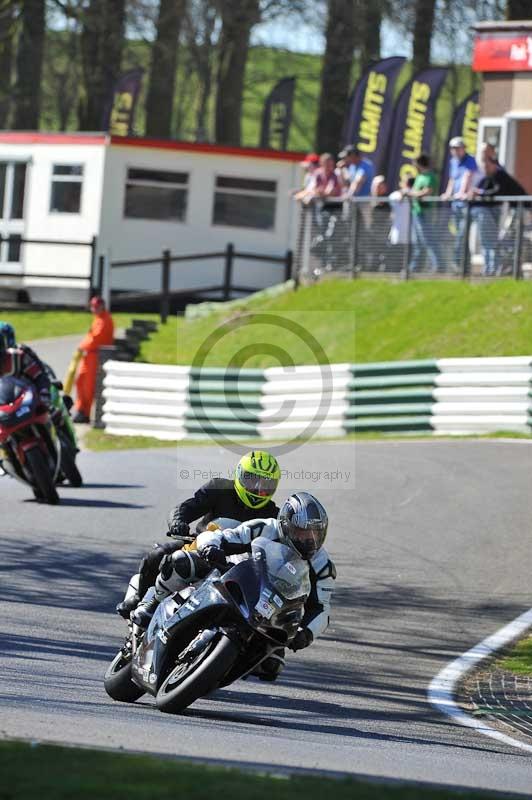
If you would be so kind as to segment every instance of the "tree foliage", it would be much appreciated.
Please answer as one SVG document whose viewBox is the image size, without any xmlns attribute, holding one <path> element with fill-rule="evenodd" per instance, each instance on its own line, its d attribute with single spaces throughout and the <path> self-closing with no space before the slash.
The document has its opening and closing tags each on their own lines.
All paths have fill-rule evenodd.
<svg viewBox="0 0 532 800">
<path fill-rule="evenodd" d="M 246 138 L 259 142 L 260 107 L 276 79 L 293 74 L 293 54 L 280 52 L 265 56 L 268 68 L 258 68 L 261 59 L 249 56 L 264 39 L 265 23 L 296 33 L 307 30 L 315 43 L 323 36 L 324 52 L 319 79 L 316 65 L 297 74 L 296 106 L 311 105 L 309 130 L 298 131 L 298 140 L 313 141 L 323 150 L 338 147 L 347 101 L 356 78 L 368 64 L 382 57 L 381 48 L 390 32 L 410 49 L 415 71 L 442 60 L 453 62 L 467 61 L 471 40 L 471 25 L 479 19 L 531 18 L 532 0 L 19 0 L 17 0 L 0 0 L 0 126 L 42 127 L 66 130 L 77 126 L 85 130 L 100 129 L 119 74 L 139 65 L 147 72 L 137 110 L 136 133 L 153 136 L 183 138 L 234 144 L 242 143 L 243 106 L 257 108 L 255 121 L 246 120 Z M 294 129 L 302 123 L 294 117 Z"/>
</svg>

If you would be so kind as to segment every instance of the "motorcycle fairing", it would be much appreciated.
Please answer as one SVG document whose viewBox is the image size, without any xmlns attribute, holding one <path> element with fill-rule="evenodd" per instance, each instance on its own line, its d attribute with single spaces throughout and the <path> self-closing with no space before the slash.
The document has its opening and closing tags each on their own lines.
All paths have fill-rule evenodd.
<svg viewBox="0 0 532 800">
<path fill-rule="evenodd" d="M 179 604 L 171 597 L 162 602 L 157 609 L 143 638 L 141 645 L 133 657 L 132 666 L 132 676 L 134 681 L 154 695 L 160 683 L 164 678 L 165 663 L 169 656 L 169 642 L 173 653 L 180 642 L 183 647 L 187 645 L 186 637 L 189 631 L 197 632 L 198 616 L 204 616 L 206 625 L 214 626 L 228 606 L 228 600 L 216 589 L 209 576 L 183 604 Z M 220 577 L 217 571 L 214 576 Z"/>
</svg>

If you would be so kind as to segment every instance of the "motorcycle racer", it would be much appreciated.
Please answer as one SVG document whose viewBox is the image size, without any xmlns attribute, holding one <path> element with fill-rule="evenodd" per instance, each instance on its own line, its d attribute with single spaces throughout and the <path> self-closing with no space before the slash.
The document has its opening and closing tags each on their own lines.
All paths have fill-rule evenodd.
<svg viewBox="0 0 532 800">
<path fill-rule="evenodd" d="M 58 390 L 54 388 L 53 381 L 57 380 L 54 371 L 38 357 L 34 350 L 27 344 L 17 344 L 14 327 L 8 322 L 0 321 L 0 362 L 3 352 L 12 351 L 9 362 L 6 358 L 4 369 L 0 363 L 0 376 L 9 375 L 24 377 L 35 385 L 41 397 L 43 404 L 47 406 L 52 420 L 58 430 L 63 428 L 68 437 L 72 442 L 73 449 L 77 452 L 76 438 L 70 420 L 69 410 L 72 405 L 72 399 L 67 395 L 61 396 Z"/>
<path fill-rule="evenodd" d="M 209 523 L 218 518 L 225 518 L 242 522 L 256 518 L 259 508 L 267 518 L 277 516 L 279 509 L 272 499 L 281 476 L 279 465 L 275 457 L 266 451 L 254 450 L 243 456 L 236 467 L 233 480 L 215 477 L 199 488 L 193 496 L 176 506 L 171 515 L 168 534 L 179 539 L 165 544 L 158 544 L 144 556 L 139 565 L 139 572 L 131 578 L 124 600 L 117 605 L 116 609 L 119 614 L 127 619 L 150 587 L 154 585 L 163 559 L 183 548 L 183 537 L 189 536 L 191 523 L 197 520 L 196 533 L 206 531 Z M 185 545 L 185 551 L 192 546 Z"/>
<path fill-rule="evenodd" d="M 11 325 L 1 322 L 0 327 L 0 377 L 9 376 L 24 378 L 34 385 L 39 395 L 41 403 L 49 409 L 52 415 L 54 411 L 51 407 L 51 387 L 50 380 L 44 365 L 32 349 L 27 346 L 17 346 L 14 342 L 14 332 Z"/>
<path fill-rule="evenodd" d="M 131 614 L 132 621 L 141 628 L 147 627 L 159 603 L 170 595 L 206 577 L 214 566 L 225 562 L 227 556 L 250 552 L 252 540 L 260 536 L 288 545 L 301 558 L 309 563 L 311 591 L 306 601 L 304 616 L 295 636 L 288 646 L 295 651 L 308 647 L 329 625 L 330 603 L 336 571 L 334 564 L 323 546 L 327 534 L 328 524 L 327 514 L 321 503 L 309 493 L 302 491 L 290 496 L 282 506 L 276 518 L 255 519 L 247 521 L 232 529 L 202 532 L 197 539 L 197 552 L 176 552 L 164 558 L 154 587 Z M 284 665 L 284 650 L 280 649 L 263 663 L 259 675 L 262 679 L 275 680 Z"/>
</svg>

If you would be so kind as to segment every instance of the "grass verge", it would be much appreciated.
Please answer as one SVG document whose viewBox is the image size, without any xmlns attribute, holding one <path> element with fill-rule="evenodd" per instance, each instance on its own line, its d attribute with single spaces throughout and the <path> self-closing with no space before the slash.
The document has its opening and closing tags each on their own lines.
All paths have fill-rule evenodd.
<svg viewBox="0 0 532 800">
<path fill-rule="evenodd" d="M 223 310 L 201 319 L 191 320 L 173 318 L 142 346 L 141 359 L 154 363 L 190 365 L 203 350 L 205 366 L 242 366 L 262 368 L 290 364 L 361 362 L 470 356 L 504 356 L 528 354 L 531 350 L 532 334 L 532 282 L 505 280 L 482 284 L 445 281 L 396 282 L 366 279 L 352 281 L 335 279 L 280 295 L 267 300 L 250 298 L 242 307 Z M 247 313 L 278 315 L 279 321 L 241 325 Z M 320 353 L 315 354 L 311 338 L 319 343 Z"/>
<path fill-rule="evenodd" d="M 528 634 L 525 638 L 521 639 L 507 656 L 497 662 L 497 667 L 519 675 L 532 675 L 532 634 Z"/>
<path fill-rule="evenodd" d="M 163 441 L 153 437 L 145 436 L 126 436 L 112 435 L 108 434 L 103 430 L 91 428 L 87 432 L 83 434 L 83 442 L 84 448 L 93 451 L 120 450 L 133 449 L 158 448 L 175 448 L 178 442 L 174 441 Z"/>
<path fill-rule="evenodd" d="M 1 800 L 33 800 L 37 796 L 42 800 L 98 799 L 103 800 L 131 800 L 149 798 L 153 800 L 173 800 L 177 797 L 189 797 L 195 800 L 209 800 L 217 796 L 226 796 L 236 800 L 307 800 L 317 800 L 330 793 L 338 800 L 415 800 L 444 800 L 455 794 L 452 789 L 438 789 L 417 785 L 389 785 L 346 778 L 337 780 L 317 775 L 281 777 L 203 765 L 197 765 L 149 756 L 141 756 L 44 745 L 35 746 L 16 742 L 0 742 L 0 768 L 2 776 Z M 487 800 L 501 795 L 472 791 L 462 791 L 458 796 L 464 800 Z"/>
<path fill-rule="evenodd" d="M 153 437 L 141 436 L 125 436 L 111 435 L 102 430 L 91 429 L 83 435 L 83 442 L 84 448 L 93 451 L 121 450 L 132 449 L 201 446 L 212 446 L 217 444 L 216 439 L 189 439 L 169 441 L 162 441 Z M 398 442 L 411 441 L 419 441 L 431 439 L 435 441 L 491 439 L 517 439 L 530 440 L 531 436 L 527 434 L 501 431 L 490 434 L 446 436 L 433 437 L 430 433 L 406 434 L 370 432 L 353 433 L 341 438 L 300 439 L 300 444 L 317 444 L 335 442 L 377 441 L 377 440 Z M 241 444 L 248 444 L 255 447 L 259 445 L 266 447 L 278 444 L 283 440 L 270 441 L 261 439 L 245 438 L 239 440 Z"/>
<path fill-rule="evenodd" d="M 92 314 L 82 311 L 28 311 L 24 310 L 8 311 L 0 311 L 0 318 L 11 323 L 15 329 L 18 341 L 25 342 L 39 339 L 87 333 L 92 321 Z M 158 320 L 157 314 L 147 314 L 121 313 L 113 313 L 113 317 L 116 328 L 127 328 L 133 318 Z"/>
</svg>

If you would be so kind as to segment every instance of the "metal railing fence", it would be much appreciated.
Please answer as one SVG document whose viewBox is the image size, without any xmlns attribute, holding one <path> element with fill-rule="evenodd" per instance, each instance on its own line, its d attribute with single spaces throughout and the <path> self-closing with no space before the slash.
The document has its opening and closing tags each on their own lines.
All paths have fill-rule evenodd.
<svg viewBox="0 0 532 800">
<path fill-rule="evenodd" d="M 347 273 L 353 277 L 366 274 L 399 276 L 405 279 L 436 277 L 476 279 L 510 276 L 516 279 L 532 278 L 532 196 L 498 197 L 493 201 L 448 201 L 429 197 L 420 201 L 402 196 L 398 192 L 386 197 L 323 201 L 317 200 L 300 207 L 298 238 L 295 254 L 295 280 L 308 282 L 328 273 Z"/>
<path fill-rule="evenodd" d="M 230 242 L 223 251 L 176 255 L 166 248 L 159 256 L 145 259 L 117 260 L 110 263 L 111 272 L 116 269 L 135 267 L 147 267 L 160 268 L 159 288 L 147 291 L 123 291 L 122 296 L 130 301 L 135 300 L 158 299 L 161 323 L 166 323 L 169 315 L 171 300 L 192 295 L 199 297 L 214 294 L 224 301 L 230 300 L 234 292 L 249 294 L 258 291 L 256 287 L 240 285 L 234 282 L 233 272 L 236 259 L 270 263 L 282 268 L 283 280 L 288 280 L 292 277 L 293 253 L 289 249 L 283 256 L 259 254 L 237 250 Z M 222 268 L 219 283 L 187 288 L 172 288 L 171 264 L 194 262 L 205 262 L 210 260 L 218 261 Z M 97 280 L 96 284 L 101 294 L 104 274 L 104 256 L 99 256 L 96 272 Z"/>
</svg>

